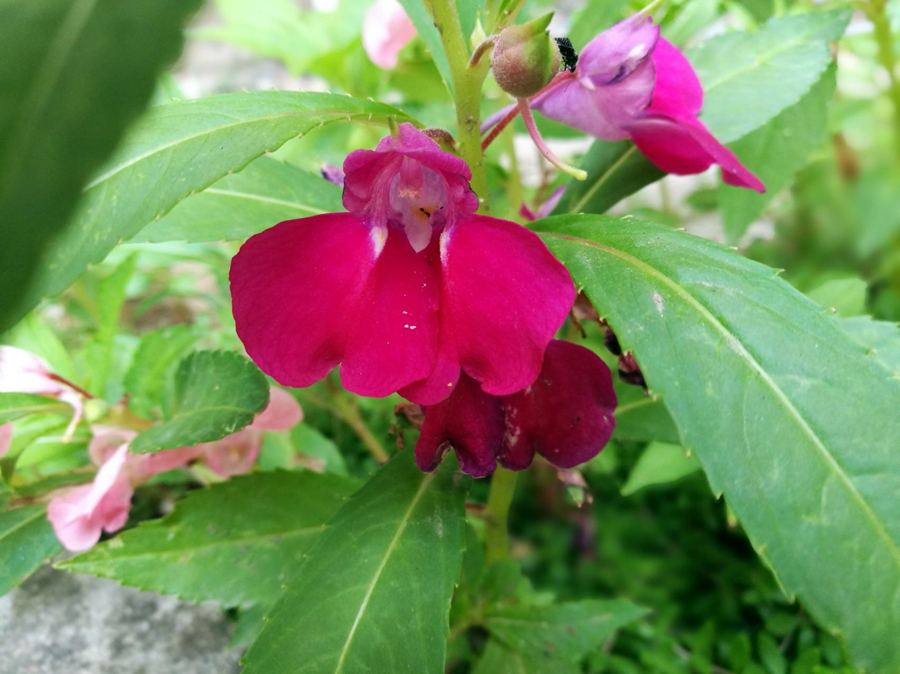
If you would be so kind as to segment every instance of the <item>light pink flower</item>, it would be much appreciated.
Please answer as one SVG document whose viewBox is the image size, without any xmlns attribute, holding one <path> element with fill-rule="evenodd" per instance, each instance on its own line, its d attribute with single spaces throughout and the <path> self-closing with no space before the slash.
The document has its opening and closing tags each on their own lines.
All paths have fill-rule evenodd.
<svg viewBox="0 0 900 674">
<path fill-rule="evenodd" d="M 265 432 L 277 432 L 290 430 L 303 419 L 302 409 L 297 401 L 286 391 L 272 387 L 270 391 L 270 403 L 251 425 L 236 433 L 217 441 L 197 446 L 202 453 L 202 460 L 217 474 L 222 477 L 229 477 L 249 472 L 259 455 Z"/>
<path fill-rule="evenodd" d="M 99 470 L 92 484 L 77 487 L 51 501 L 48 507 L 48 518 L 58 539 L 67 550 L 79 552 L 92 548 L 98 541 L 102 531 L 112 533 L 122 528 L 128 519 L 133 488 L 124 469 L 128 454 L 127 444 L 122 444 L 108 459 Z"/>
<path fill-rule="evenodd" d="M 390 70 L 396 67 L 399 53 L 416 35 L 416 30 L 402 6 L 397 0 L 376 0 L 370 7 L 365 16 L 362 33 L 362 40 L 365 51 L 373 63 L 383 69 Z"/>
<path fill-rule="evenodd" d="M 382 397 L 397 391 L 414 402 L 430 405 L 448 397 L 463 370 L 490 394 L 505 395 L 528 387 L 538 376 L 545 348 L 568 314 L 576 293 L 569 274 L 534 233 L 512 222 L 475 215 L 479 201 L 469 187 L 470 169 L 461 159 L 441 151 L 435 142 L 409 124 L 402 124 L 396 137 L 385 137 L 374 151 L 359 150 L 346 157 L 343 203 L 348 211 L 284 222 L 249 239 L 232 262 L 230 277 L 236 330 L 252 360 L 265 372 L 285 386 L 310 386 L 340 363 L 343 386 L 360 395 Z"/>
<path fill-rule="evenodd" d="M 508 396 L 497 397 L 486 394 L 470 379 L 464 376 L 450 398 L 434 406 L 426 406 L 424 424 L 415 448 L 416 461 L 421 470 L 428 472 L 434 470 L 451 447 L 456 453 L 462 471 L 475 477 L 483 477 L 495 471 L 497 463 L 511 470 L 523 470 L 531 464 L 536 452 L 558 467 L 571 468 L 594 457 L 610 439 L 615 423 L 613 415 L 617 402 L 609 369 L 597 355 L 582 346 L 555 339 L 548 345 L 540 375 L 531 387 Z"/>
<path fill-rule="evenodd" d="M 195 447 L 187 447 L 144 454 L 127 453 L 123 471 L 133 488 L 141 485 L 157 474 L 185 466 L 200 456 L 201 450 Z M 138 433 L 131 430 L 97 425 L 92 427 L 93 435 L 88 447 L 89 454 L 93 462 L 99 466 L 103 466 L 122 444 L 129 444 Z"/>
<path fill-rule="evenodd" d="M 698 118 L 703 104 L 703 91 L 697 75 L 685 56 L 673 45 L 659 36 L 659 29 L 647 15 L 638 14 L 615 25 L 592 40 L 581 53 L 573 77 L 561 79 L 532 101 L 532 107 L 548 117 L 603 140 L 619 140 L 631 138 L 650 161 L 663 171 L 676 174 L 692 174 L 702 172 L 715 163 L 721 166 L 725 183 L 764 192 L 763 183 L 742 165 L 733 153 L 716 140 Z"/>
<path fill-rule="evenodd" d="M 0 425 L 0 459 L 4 456 L 9 449 L 12 440 L 13 428 L 13 424 L 10 422 Z"/>
<path fill-rule="evenodd" d="M 74 412 L 73 417 L 64 434 L 64 441 L 68 443 L 83 415 L 83 403 L 81 395 L 60 381 L 52 372 L 48 363 L 38 356 L 27 351 L 12 346 L 0 346 L 0 392 L 28 393 L 53 397 L 72 406 Z"/>
</svg>

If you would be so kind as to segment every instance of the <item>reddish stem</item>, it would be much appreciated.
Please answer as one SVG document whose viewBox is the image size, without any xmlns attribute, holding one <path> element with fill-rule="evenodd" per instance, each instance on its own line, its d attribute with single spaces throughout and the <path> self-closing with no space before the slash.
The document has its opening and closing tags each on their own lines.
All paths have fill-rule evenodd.
<svg viewBox="0 0 900 674">
<path fill-rule="evenodd" d="M 87 391 L 77 385 L 55 373 L 48 373 L 48 378 L 63 384 L 83 396 L 84 398 L 89 400 L 95 397 Z"/>
</svg>

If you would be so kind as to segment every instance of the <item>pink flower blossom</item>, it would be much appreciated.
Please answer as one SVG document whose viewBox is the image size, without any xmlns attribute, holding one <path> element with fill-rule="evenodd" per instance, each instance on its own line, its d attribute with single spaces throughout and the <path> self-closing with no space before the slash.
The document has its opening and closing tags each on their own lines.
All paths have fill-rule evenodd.
<svg viewBox="0 0 900 674">
<path fill-rule="evenodd" d="M 27 351 L 12 346 L 0 346 L 0 392 L 28 393 L 53 397 L 72 406 L 74 412 L 73 417 L 64 434 L 64 441 L 68 443 L 83 415 L 83 403 L 81 395 L 62 382 L 52 372 L 48 363 L 38 356 Z"/>
<path fill-rule="evenodd" d="M 358 150 L 345 160 L 344 212 L 284 222 L 249 239 L 232 262 L 230 277 L 236 330 L 250 356 L 262 370 L 285 386 L 310 386 L 339 364 L 344 387 L 361 395 L 380 397 L 397 391 L 414 402 L 431 405 L 449 396 L 463 371 L 492 395 L 507 395 L 528 387 L 538 376 L 545 348 L 566 317 L 576 294 L 569 274 L 534 233 L 514 223 L 474 214 L 479 202 L 469 186 L 470 172 L 464 161 L 441 151 L 435 142 L 409 124 L 402 124 L 396 137 L 385 137 L 374 151 Z"/>
<path fill-rule="evenodd" d="M 376 0 L 370 7 L 365 16 L 362 33 L 362 40 L 364 48 L 371 61 L 380 68 L 390 70 L 397 66 L 399 52 L 416 36 L 416 30 L 402 6 L 397 0 Z"/>
<path fill-rule="evenodd" d="M 12 440 L 13 428 L 13 424 L 10 422 L 0 425 L 0 459 L 4 456 L 9 449 Z"/>
<path fill-rule="evenodd" d="M 532 101 L 532 107 L 546 116 L 603 140 L 619 140 L 631 138 L 650 161 L 663 171 L 678 174 L 692 174 L 704 171 L 714 164 L 721 165 L 725 183 L 764 192 L 764 184 L 742 165 L 732 152 L 719 143 L 698 119 L 703 102 L 703 90 L 696 73 L 684 55 L 670 43 L 659 36 L 659 29 L 647 15 L 638 14 L 613 26 L 593 39 L 582 51 L 573 78 L 562 78 Z"/>
<path fill-rule="evenodd" d="M 217 441 L 198 446 L 202 453 L 202 460 L 217 474 L 222 477 L 229 477 L 249 472 L 259 455 L 265 432 L 277 432 L 290 430 L 303 419 L 302 409 L 297 401 L 288 393 L 282 389 L 272 388 L 270 392 L 270 403 L 256 419 L 245 429 Z"/>
<path fill-rule="evenodd" d="M 122 528 L 127 520 L 134 490 L 124 469 L 128 455 L 128 444 L 121 444 L 99 470 L 93 483 L 75 488 L 51 501 L 48 507 L 48 518 L 59 541 L 70 551 L 77 552 L 89 549 L 96 544 L 104 530 L 110 534 Z"/>
<path fill-rule="evenodd" d="M 536 452 L 558 467 L 570 468 L 593 458 L 608 442 L 615 424 L 613 413 L 617 402 L 609 370 L 602 360 L 586 348 L 565 341 L 555 340 L 548 346 L 540 375 L 531 387 L 512 395 L 497 397 L 486 394 L 470 378 L 463 376 L 451 397 L 445 401 L 425 408 L 425 421 L 415 449 L 417 463 L 424 472 L 434 470 L 451 447 L 455 450 L 463 472 L 482 478 L 495 470 L 497 462 L 510 470 L 523 470 L 531 464 Z"/>
</svg>

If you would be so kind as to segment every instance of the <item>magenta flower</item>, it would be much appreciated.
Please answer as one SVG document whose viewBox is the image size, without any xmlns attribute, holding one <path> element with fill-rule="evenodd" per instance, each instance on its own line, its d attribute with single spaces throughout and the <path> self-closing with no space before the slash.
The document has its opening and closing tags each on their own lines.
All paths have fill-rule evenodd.
<svg viewBox="0 0 900 674">
<path fill-rule="evenodd" d="M 536 452 L 558 467 L 570 468 L 593 458 L 608 442 L 616 423 L 613 414 L 617 402 L 609 370 L 601 359 L 584 347 L 555 339 L 548 345 L 540 374 L 534 384 L 520 392 L 500 397 L 488 395 L 470 378 L 463 376 L 452 396 L 444 402 L 425 408 L 425 421 L 415 449 L 417 463 L 423 471 L 430 472 L 437 467 L 445 453 L 452 447 L 456 452 L 462 471 L 476 477 L 483 477 L 495 471 L 497 462 L 510 470 L 523 470 L 531 464 Z"/>
<path fill-rule="evenodd" d="M 638 14 L 613 26 L 593 39 L 581 52 L 573 77 L 560 77 L 543 93 L 533 99 L 531 106 L 547 117 L 561 122 L 602 140 L 619 140 L 630 138 L 652 163 L 667 173 L 690 174 L 702 172 L 714 164 L 721 165 L 725 183 L 764 192 L 764 185 L 740 163 L 733 153 L 718 142 L 697 117 L 703 105 L 703 90 L 696 73 L 684 55 L 670 43 L 659 36 L 659 30 L 646 15 Z"/>
<path fill-rule="evenodd" d="M 391 70 L 397 66 L 399 52 L 416 36 L 416 30 L 402 6 L 397 0 L 376 0 L 370 7 L 365 16 L 362 31 L 363 46 L 371 61 L 382 69 Z"/>
<path fill-rule="evenodd" d="M 255 364 L 281 384 L 296 387 L 310 386 L 339 364 L 343 386 L 359 395 L 381 397 L 397 391 L 419 404 L 434 404 L 448 397 L 464 371 L 492 395 L 507 395 L 531 386 L 540 371 L 544 350 L 572 307 L 575 291 L 569 274 L 534 233 L 515 223 L 474 214 L 479 202 L 469 186 L 470 172 L 464 161 L 441 151 L 435 142 L 409 124 L 401 124 L 397 136 L 384 138 L 374 151 L 358 150 L 345 159 L 344 212 L 284 222 L 247 240 L 233 261 L 230 275 L 234 317 L 238 335 Z"/>
</svg>

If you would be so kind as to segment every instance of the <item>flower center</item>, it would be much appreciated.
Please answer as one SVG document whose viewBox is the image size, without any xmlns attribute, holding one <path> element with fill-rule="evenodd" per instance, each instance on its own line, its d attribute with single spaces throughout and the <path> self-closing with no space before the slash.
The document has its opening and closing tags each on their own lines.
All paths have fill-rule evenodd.
<svg viewBox="0 0 900 674">
<path fill-rule="evenodd" d="M 410 244 L 417 253 L 429 246 L 434 229 L 443 229 L 447 216 L 447 188 L 444 178 L 436 172 L 423 166 L 416 160 L 404 156 L 399 172 L 394 176 L 389 189 L 389 203 L 394 212 L 392 220 L 403 227 Z"/>
</svg>

